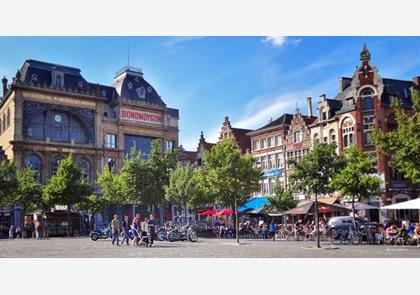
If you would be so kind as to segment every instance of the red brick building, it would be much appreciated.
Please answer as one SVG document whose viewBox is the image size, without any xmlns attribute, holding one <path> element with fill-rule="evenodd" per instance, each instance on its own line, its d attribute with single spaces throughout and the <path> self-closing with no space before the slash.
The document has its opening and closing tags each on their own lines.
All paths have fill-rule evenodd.
<svg viewBox="0 0 420 295">
<path fill-rule="evenodd" d="M 251 147 L 250 136 L 246 134 L 250 132 L 253 130 L 248 129 L 236 128 L 232 127 L 228 117 L 225 117 L 221 130 L 219 138 L 219 142 L 225 139 L 233 139 L 236 143 L 236 144 L 241 150 L 242 154 L 249 153 L 251 149 Z"/>
<path fill-rule="evenodd" d="M 404 109 L 408 112 L 412 112 L 411 88 L 419 88 L 420 77 L 415 77 L 412 81 L 383 78 L 378 74 L 378 69 L 370 63 L 371 56 L 366 44 L 360 54 L 360 63 L 354 73 L 352 78 L 344 77 L 340 79 L 340 91 L 334 99 L 320 98 L 317 120 L 311 125 L 312 144 L 319 141 L 327 142 L 338 141 L 338 148 L 340 152 L 347 146 L 354 144 L 372 156 L 376 161 L 376 172 L 383 182 L 382 189 L 382 202 L 386 204 L 404 201 L 418 196 L 420 186 L 411 184 L 408 180 L 404 179 L 403 175 L 390 167 L 388 158 L 378 151 L 374 145 L 371 137 L 374 129 L 388 131 L 395 128 L 395 115 L 390 103 L 395 99 L 400 100 Z M 334 135 L 332 140 L 330 134 Z"/>
</svg>

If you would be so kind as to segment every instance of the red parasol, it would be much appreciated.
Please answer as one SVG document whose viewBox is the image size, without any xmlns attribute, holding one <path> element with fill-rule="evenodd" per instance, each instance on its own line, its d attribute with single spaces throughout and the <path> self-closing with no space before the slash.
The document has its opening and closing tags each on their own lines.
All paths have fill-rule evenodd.
<svg viewBox="0 0 420 295">
<path fill-rule="evenodd" d="M 204 216 L 213 216 L 216 212 L 215 210 L 211 209 L 204 211 L 200 213 L 199 214 L 199 215 Z"/>
<path fill-rule="evenodd" d="M 231 209 L 223 209 L 225 210 L 221 210 L 215 213 L 213 216 L 216 216 L 229 215 L 233 214 L 235 212 Z"/>
</svg>

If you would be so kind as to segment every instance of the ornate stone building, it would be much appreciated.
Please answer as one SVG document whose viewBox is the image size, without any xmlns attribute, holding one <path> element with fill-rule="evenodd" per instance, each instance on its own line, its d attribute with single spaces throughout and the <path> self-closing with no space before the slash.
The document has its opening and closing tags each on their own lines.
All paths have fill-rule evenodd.
<svg viewBox="0 0 420 295">
<path fill-rule="evenodd" d="M 126 67 L 115 74 L 113 86 L 99 84 L 88 82 L 77 68 L 33 60 L 26 60 L 13 78 L 9 86 L 6 78 L 2 79 L 3 95 L 0 104 L 0 146 L 7 158 L 15 160 L 18 167 L 30 166 L 39 171 L 40 182 L 45 183 L 57 170 L 59 161 L 69 153 L 73 153 L 77 163 L 93 185 L 95 175 L 106 167 L 117 170 L 121 167 L 124 157 L 133 146 L 146 154 L 150 151 L 150 146 L 153 139 L 161 139 L 162 149 L 172 149 L 178 145 L 178 128 L 179 114 L 177 109 L 167 107 L 155 88 L 146 81 L 140 69 Z"/>
<path fill-rule="evenodd" d="M 378 70 L 371 62 L 371 55 L 365 44 L 360 54 L 360 62 L 351 78 L 345 77 L 340 78 L 339 92 L 334 99 L 328 99 L 324 96 L 320 99 L 317 119 L 311 126 L 312 143 L 320 141 L 325 142 L 337 141 L 340 153 L 347 146 L 354 144 L 372 156 L 376 161 L 375 173 L 383 180 L 382 188 L 383 192 L 381 202 L 388 204 L 404 201 L 419 196 L 420 186 L 412 184 L 404 178 L 402 174 L 390 167 L 388 158 L 376 149 L 371 138 L 374 129 L 388 131 L 395 128 L 395 115 L 390 103 L 395 99 L 401 100 L 403 109 L 408 113 L 412 113 L 411 89 L 419 87 L 420 77 L 414 77 L 412 81 L 383 78 L 379 75 Z"/>
</svg>

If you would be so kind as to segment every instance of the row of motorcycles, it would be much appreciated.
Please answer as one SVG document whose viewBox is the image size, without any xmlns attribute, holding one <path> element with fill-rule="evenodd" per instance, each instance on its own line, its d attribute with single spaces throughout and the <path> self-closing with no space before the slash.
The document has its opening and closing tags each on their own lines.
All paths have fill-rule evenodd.
<svg viewBox="0 0 420 295">
<path fill-rule="evenodd" d="M 166 225 L 159 227 L 156 233 L 158 241 L 164 241 L 166 240 L 170 242 L 190 240 L 188 241 L 193 242 L 197 242 L 198 238 L 197 233 L 190 224 L 182 226 L 172 225 Z M 91 232 L 90 236 L 93 241 L 97 241 L 99 239 L 103 239 L 112 238 L 112 232 L 110 227 L 103 227 L 98 229 Z M 130 229 L 130 236 L 132 240 L 134 237 Z"/>
</svg>

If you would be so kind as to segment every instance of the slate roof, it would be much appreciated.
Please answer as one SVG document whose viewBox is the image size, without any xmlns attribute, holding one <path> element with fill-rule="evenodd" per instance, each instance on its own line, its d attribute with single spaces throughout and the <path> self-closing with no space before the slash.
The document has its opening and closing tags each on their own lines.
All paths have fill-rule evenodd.
<svg viewBox="0 0 420 295">
<path fill-rule="evenodd" d="M 52 71 L 63 73 L 64 83 L 63 88 L 58 90 L 66 91 L 74 93 L 81 93 L 104 98 L 109 102 L 113 101 L 119 98 L 124 98 L 129 100 L 144 101 L 144 103 L 165 107 L 166 105 L 152 85 L 145 80 L 142 73 L 131 67 L 126 67 L 119 71 L 116 78 L 113 86 L 106 85 L 88 82 L 81 74 L 81 70 L 78 68 L 31 59 L 27 59 L 23 64 L 16 74 L 15 80 L 32 86 L 39 87 L 50 88 L 52 85 Z M 179 118 L 179 109 L 167 108 L 167 113 L 171 116 Z"/>
<path fill-rule="evenodd" d="M 293 115 L 289 114 L 285 113 L 287 114 L 284 114 L 278 118 L 260 128 L 255 130 L 248 133 L 246 134 L 249 135 L 254 135 L 264 131 L 269 130 L 273 128 L 278 127 L 285 125 L 290 125 L 290 123 L 293 117 Z"/>
<path fill-rule="evenodd" d="M 235 135 L 236 141 L 239 146 L 242 150 L 244 153 L 246 150 L 251 148 L 251 143 L 249 135 L 246 134 L 252 131 L 251 129 L 233 128 L 232 126 L 231 130 L 234 135 Z"/>
</svg>

